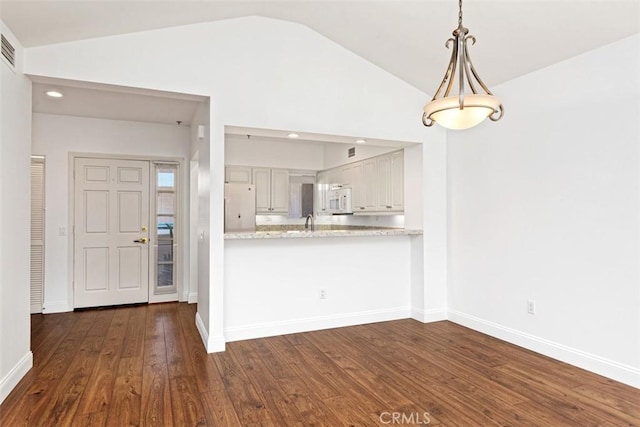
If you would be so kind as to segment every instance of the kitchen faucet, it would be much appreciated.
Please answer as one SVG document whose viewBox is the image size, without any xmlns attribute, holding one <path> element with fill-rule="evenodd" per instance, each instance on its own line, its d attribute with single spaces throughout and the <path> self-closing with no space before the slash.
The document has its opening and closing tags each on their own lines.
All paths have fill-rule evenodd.
<svg viewBox="0 0 640 427">
<path fill-rule="evenodd" d="M 309 229 L 309 219 L 311 222 L 311 231 L 315 231 L 314 218 L 312 214 L 308 214 L 310 215 L 307 215 L 304 228 L 307 230 Z"/>
</svg>

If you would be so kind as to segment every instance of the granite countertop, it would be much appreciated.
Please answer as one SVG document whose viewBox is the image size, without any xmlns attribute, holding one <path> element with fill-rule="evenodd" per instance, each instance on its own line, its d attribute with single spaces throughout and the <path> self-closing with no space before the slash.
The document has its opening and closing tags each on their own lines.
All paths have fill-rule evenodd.
<svg viewBox="0 0 640 427">
<path fill-rule="evenodd" d="M 226 240 L 259 239 L 277 239 L 300 238 L 340 237 L 382 236 L 419 235 L 423 234 L 422 230 L 413 230 L 394 228 L 359 228 L 355 229 L 340 229 L 308 231 L 302 230 L 278 230 L 247 232 L 231 232 L 225 233 L 224 238 Z"/>
</svg>

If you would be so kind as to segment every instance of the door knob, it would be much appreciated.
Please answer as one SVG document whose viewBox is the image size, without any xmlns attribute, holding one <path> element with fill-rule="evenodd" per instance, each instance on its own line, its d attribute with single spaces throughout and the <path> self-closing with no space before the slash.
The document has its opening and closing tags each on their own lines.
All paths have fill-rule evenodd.
<svg viewBox="0 0 640 427">
<path fill-rule="evenodd" d="M 133 241 L 136 243 L 141 243 L 146 244 L 148 240 L 146 237 L 143 237 L 143 238 L 135 240 Z"/>
</svg>

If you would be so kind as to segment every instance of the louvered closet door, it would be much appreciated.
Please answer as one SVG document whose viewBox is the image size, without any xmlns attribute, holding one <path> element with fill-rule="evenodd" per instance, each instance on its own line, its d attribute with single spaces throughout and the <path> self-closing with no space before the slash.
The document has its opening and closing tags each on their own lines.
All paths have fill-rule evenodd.
<svg viewBox="0 0 640 427">
<path fill-rule="evenodd" d="M 41 313 L 43 304 L 44 292 L 44 228 L 45 223 L 44 188 L 44 159 L 37 158 L 33 158 L 31 162 L 31 264 L 30 277 L 31 313 Z"/>
</svg>

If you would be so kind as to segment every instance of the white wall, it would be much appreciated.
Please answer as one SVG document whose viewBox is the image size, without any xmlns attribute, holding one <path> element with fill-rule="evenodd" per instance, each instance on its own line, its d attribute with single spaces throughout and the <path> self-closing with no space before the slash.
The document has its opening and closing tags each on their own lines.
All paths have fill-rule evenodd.
<svg viewBox="0 0 640 427">
<path fill-rule="evenodd" d="M 22 48 L 9 29 L 0 20 L 0 31 L 16 49 L 16 67 L 14 71 L 0 58 L 0 403 L 4 400 L 11 390 L 32 366 L 32 354 L 30 350 L 30 288 L 30 170 L 31 82 L 22 73 Z"/>
<path fill-rule="evenodd" d="M 31 48 L 27 52 L 27 70 L 35 75 L 146 88 L 209 96 L 211 100 L 209 154 L 199 153 L 200 165 L 209 162 L 204 190 L 210 195 L 208 210 L 210 229 L 203 241 L 209 251 L 209 294 L 202 292 L 203 283 L 199 284 L 199 302 L 200 328 L 210 351 L 223 349 L 224 277 L 223 207 L 225 147 L 224 126 L 276 129 L 293 129 L 302 132 L 417 142 L 430 138 L 415 114 L 422 109 L 426 95 L 304 26 L 260 17 L 247 17 L 229 20 Z M 169 65 L 168 57 L 175 60 Z"/>
<path fill-rule="evenodd" d="M 640 387 L 639 171 L 640 109 L 640 36 L 636 35 L 493 88 L 493 92 L 503 97 L 506 114 L 498 124 L 489 122 L 469 131 L 449 133 L 450 257 L 449 307 L 451 319 L 621 381 Z M 527 314 L 527 299 L 536 300 L 536 315 Z"/>
<path fill-rule="evenodd" d="M 351 145 L 347 144 L 333 144 L 325 146 L 324 155 L 323 169 L 329 169 L 373 157 L 383 154 L 398 150 L 400 148 L 367 145 L 363 144 L 355 144 Z M 350 158 L 348 156 L 348 149 L 351 147 L 355 147 L 355 156 Z"/>
<path fill-rule="evenodd" d="M 46 160 L 46 185 L 45 290 L 44 313 L 67 311 L 73 309 L 73 297 L 71 285 L 72 273 L 69 269 L 70 228 L 72 224 L 69 214 L 69 170 L 73 168 L 69 163 L 69 153 L 96 153 L 105 154 L 180 158 L 184 160 L 181 171 L 182 195 L 182 205 L 187 213 L 189 173 L 188 169 L 189 149 L 189 127 L 182 126 L 99 119 L 34 113 L 33 118 L 33 141 L 32 150 L 34 154 L 44 155 Z M 184 239 L 182 247 L 183 259 L 185 263 L 181 280 L 184 285 L 188 284 L 188 239 Z M 183 236 L 188 237 L 188 215 L 181 225 Z M 59 235 L 60 228 L 65 228 L 65 236 Z"/>
<path fill-rule="evenodd" d="M 430 139 L 428 143 L 405 148 L 404 162 L 405 172 L 405 210 L 404 227 L 408 229 L 423 229 L 423 235 L 412 239 L 412 280 L 411 297 L 413 318 L 423 322 L 445 320 L 447 316 L 447 287 L 448 283 L 447 260 L 447 225 L 448 221 L 447 200 L 447 169 L 446 165 L 447 147 L 446 133 L 440 126 L 428 129 Z"/>
<path fill-rule="evenodd" d="M 410 310 L 410 241 L 414 237 L 404 236 L 339 237 L 286 239 L 228 240 L 225 246 L 225 335 L 229 341 L 266 336 L 409 317 Z M 326 299 L 320 299 L 320 289 L 326 290 Z"/>
<path fill-rule="evenodd" d="M 27 50 L 26 67 L 31 74 L 165 90 L 210 96 L 224 125 L 270 129 L 295 129 L 300 132 L 341 135 L 418 142 L 423 140 L 426 131 L 414 115 L 422 109 L 426 95 L 411 86 L 302 25 L 260 17 L 253 16 L 241 18 L 31 48 Z M 176 56 L 168 57 L 166 52 L 176 52 Z M 111 52 L 119 52 L 115 58 Z"/>
<path fill-rule="evenodd" d="M 269 140 L 254 136 L 249 139 L 245 137 L 234 135 L 225 135 L 225 163 L 229 165 L 239 165 L 257 167 L 266 167 L 315 171 L 323 169 L 323 159 L 324 149 L 321 143 L 313 143 Z"/>
<path fill-rule="evenodd" d="M 211 320 L 210 311 L 210 253 L 211 243 L 210 239 L 211 217 L 210 213 L 211 197 L 210 182 L 211 178 L 210 163 L 211 156 L 210 141 L 211 137 L 210 114 L 210 102 L 199 105 L 192 122 L 192 126 L 190 150 L 192 158 L 197 157 L 198 162 L 197 185 L 198 196 L 197 201 L 197 217 L 196 236 L 191 236 L 197 238 L 197 294 L 198 302 L 196 318 L 196 324 L 205 344 L 209 347 L 210 327 Z M 203 126 L 205 130 L 203 139 L 198 138 L 198 126 Z"/>
</svg>

